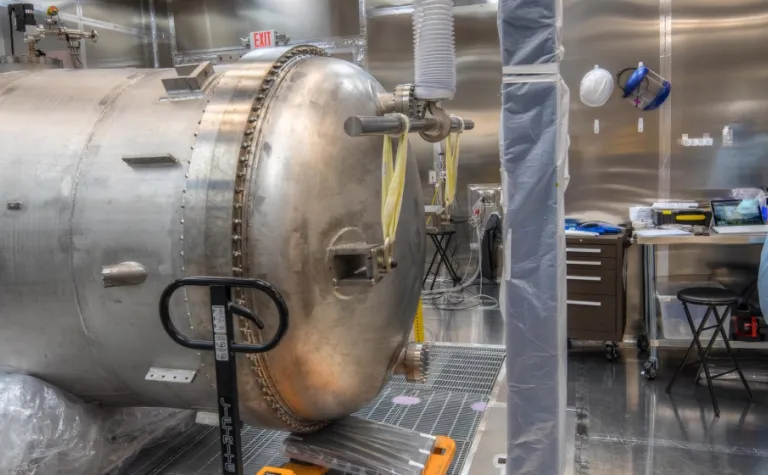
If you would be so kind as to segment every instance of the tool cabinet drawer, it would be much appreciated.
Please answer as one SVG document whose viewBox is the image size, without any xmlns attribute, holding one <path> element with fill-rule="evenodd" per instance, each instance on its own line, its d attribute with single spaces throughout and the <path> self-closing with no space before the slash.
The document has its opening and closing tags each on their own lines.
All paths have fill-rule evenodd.
<svg viewBox="0 0 768 475">
<path fill-rule="evenodd" d="M 575 293 L 575 294 L 604 295 L 615 296 L 617 292 L 617 275 L 616 271 L 598 271 L 586 269 L 572 269 L 567 272 L 567 286 L 568 294 Z"/>
<path fill-rule="evenodd" d="M 600 329 L 604 331 L 614 331 L 616 324 L 616 297 L 612 296 L 579 294 L 572 294 L 569 292 L 567 303 L 567 308 L 568 328 L 574 330 L 591 331 L 596 329 Z"/>
<path fill-rule="evenodd" d="M 615 271 L 617 266 L 617 260 L 614 258 L 602 258 L 587 256 L 571 256 L 566 259 L 568 273 L 570 274 L 575 270 L 587 269 L 601 271 Z"/>
<path fill-rule="evenodd" d="M 615 258 L 617 255 L 617 248 L 615 244 L 601 245 L 576 243 L 569 241 L 566 246 L 566 256 L 568 260 L 579 259 L 586 257 L 593 258 Z"/>
</svg>

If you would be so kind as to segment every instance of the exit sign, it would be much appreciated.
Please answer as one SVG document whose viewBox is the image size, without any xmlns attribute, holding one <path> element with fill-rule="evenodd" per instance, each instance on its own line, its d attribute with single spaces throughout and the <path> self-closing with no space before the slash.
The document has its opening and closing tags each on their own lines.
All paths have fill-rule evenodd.
<svg viewBox="0 0 768 475">
<path fill-rule="evenodd" d="M 255 49 L 268 47 L 272 47 L 276 46 L 276 39 L 277 33 L 273 30 L 268 30 L 264 31 L 259 31 L 250 33 L 250 39 L 251 49 Z"/>
</svg>

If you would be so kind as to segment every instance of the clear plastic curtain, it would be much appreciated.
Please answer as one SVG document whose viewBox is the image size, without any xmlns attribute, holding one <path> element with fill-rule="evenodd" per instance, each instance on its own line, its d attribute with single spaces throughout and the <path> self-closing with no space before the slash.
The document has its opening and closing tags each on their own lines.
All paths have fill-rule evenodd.
<svg viewBox="0 0 768 475">
<path fill-rule="evenodd" d="M 505 77 L 502 88 L 501 141 L 500 146 L 504 203 L 505 260 L 501 304 L 506 323 L 508 398 L 508 446 L 507 473 L 518 475 L 560 475 L 565 471 L 567 341 L 564 212 L 564 191 L 567 184 L 568 114 L 569 92 L 559 75 L 558 63 L 562 55 L 559 41 L 561 4 L 559 0 L 499 0 L 499 26 Z"/>
</svg>

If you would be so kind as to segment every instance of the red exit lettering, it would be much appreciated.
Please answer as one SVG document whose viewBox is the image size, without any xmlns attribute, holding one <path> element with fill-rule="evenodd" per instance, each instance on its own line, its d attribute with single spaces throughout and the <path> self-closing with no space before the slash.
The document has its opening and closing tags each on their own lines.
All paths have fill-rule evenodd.
<svg viewBox="0 0 768 475">
<path fill-rule="evenodd" d="M 263 31 L 259 32 L 252 32 L 252 48 L 272 47 L 274 38 L 273 37 L 273 31 Z"/>
</svg>

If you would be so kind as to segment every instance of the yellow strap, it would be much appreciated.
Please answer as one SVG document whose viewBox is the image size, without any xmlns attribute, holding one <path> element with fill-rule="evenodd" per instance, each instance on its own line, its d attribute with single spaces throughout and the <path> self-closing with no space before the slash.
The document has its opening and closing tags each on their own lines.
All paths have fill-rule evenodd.
<svg viewBox="0 0 768 475">
<path fill-rule="evenodd" d="M 382 172 L 382 207 L 381 216 L 384 242 L 394 243 L 400 215 L 404 191 L 408 152 L 408 131 L 411 123 L 406 115 L 398 114 L 405 123 L 405 131 L 399 137 L 398 141 L 397 156 L 393 164 L 393 154 L 392 137 L 387 134 L 384 138 Z"/>
<path fill-rule="evenodd" d="M 421 298 L 418 303 L 417 312 L 414 321 L 414 333 L 415 341 L 422 344 L 425 340 L 425 327 L 423 315 L 423 306 Z"/>
<path fill-rule="evenodd" d="M 447 138 L 446 163 L 446 182 L 445 197 L 446 207 L 451 205 L 455 200 L 457 189 L 459 159 L 460 141 L 460 136 L 463 131 L 463 121 L 461 128 L 454 134 L 450 134 Z"/>
</svg>

